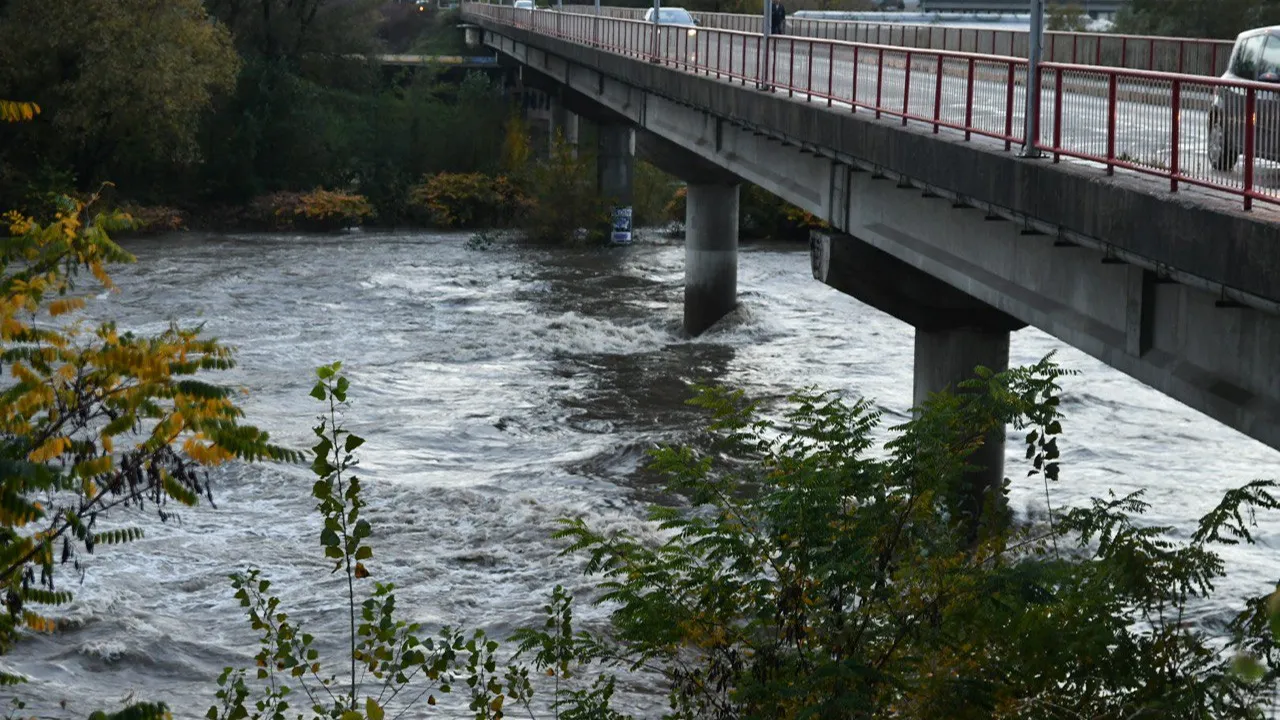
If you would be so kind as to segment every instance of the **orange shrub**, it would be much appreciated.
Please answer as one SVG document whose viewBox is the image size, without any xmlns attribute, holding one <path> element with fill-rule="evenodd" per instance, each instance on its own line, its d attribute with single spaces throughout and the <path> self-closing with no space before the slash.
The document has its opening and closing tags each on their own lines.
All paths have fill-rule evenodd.
<svg viewBox="0 0 1280 720">
<path fill-rule="evenodd" d="M 185 219 L 182 211 L 168 206 L 146 206 L 130 204 L 124 204 L 118 211 L 128 216 L 133 224 L 132 230 L 126 232 L 134 234 L 149 234 L 178 231 L 186 229 Z"/>
<path fill-rule="evenodd" d="M 488 228 L 508 226 L 527 209 L 529 202 L 522 191 L 506 176 L 491 176 L 480 173 L 441 173 L 425 179 L 424 183 L 410 189 L 409 206 L 411 214 L 421 221 L 440 228 Z"/>
<path fill-rule="evenodd" d="M 251 215 L 271 229 L 296 229 L 312 231 L 333 231 L 361 225 L 374 214 L 372 206 L 363 195 L 318 189 L 307 193 L 279 192 L 255 200 L 251 208 Z"/>
</svg>

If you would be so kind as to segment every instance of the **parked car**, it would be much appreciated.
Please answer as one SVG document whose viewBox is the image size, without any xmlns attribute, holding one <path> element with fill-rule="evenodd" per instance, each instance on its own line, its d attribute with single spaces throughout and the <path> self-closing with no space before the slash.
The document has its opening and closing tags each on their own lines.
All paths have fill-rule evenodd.
<svg viewBox="0 0 1280 720">
<path fill-rule="evenodd" d="M 697 23 L 686 9 L 677 7 L 661 7 L 656 24 L 662 25 L 689 26 L 688 37 L 694 37 L 697 33 L 696 29 Z M 648 8 L 643 16 L 644 22 L 653 22 L 654 8 Z"/>
<path fill-rule="evenodd" d="M 1235 41 L 1228 67 L 1222 78 L 1231 81 L 1251 81 L 1278 84 L 1277 92 L 1255 91 L 1254 123 L 1255 153 L 1256 158 L 1280 161 L 1280 26 L 1250 30 L 1240 34 Z M 1215 170 L 1233 169 L 1244 149 L 1247 96 L 1245 88 L 1227 85 L 1215 88 L 1208 124 L 1208 160 Z"/>
</svg>

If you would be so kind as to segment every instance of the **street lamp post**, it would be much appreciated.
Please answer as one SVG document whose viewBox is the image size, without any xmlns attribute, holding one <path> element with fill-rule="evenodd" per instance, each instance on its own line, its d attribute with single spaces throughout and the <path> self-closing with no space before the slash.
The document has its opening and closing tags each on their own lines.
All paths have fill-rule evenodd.
<svg viewBox="0 0 1280 720">
<path fill-rule="evenodd" d="M 1029 43 L 1024 114 L 1024 144 L 1021 155 L 1025 158 L 1037 158 L 1041 156 L 1038 146 L 1040 127 L 1041 88 L 1039 68 L 1042 53 L 1044 24 L 1044 13 L 1043 0 L 1030 0 L 1030 25 L 1028 38 Z"/>
<path fill-rule="evenodd" d="M 772 11 L 772 0 L 763 0 L 762 5 L 763 10 L 762 27 L 762 35 L 760 51 L 760 57 L 757 64 L 757 71 L 760 81 L 759 86 L 763 89 L 768 89 L 769 70 L 772 63 L 772 54 L 770 46 Z"/>
<path fill-rule="evenodd" d="M 652 47 L 652 62 L 659 62 L 659 20 L 661 5 L 661 0 L 653 0 L 652 32 L 653 36 Z"/>
</svg>

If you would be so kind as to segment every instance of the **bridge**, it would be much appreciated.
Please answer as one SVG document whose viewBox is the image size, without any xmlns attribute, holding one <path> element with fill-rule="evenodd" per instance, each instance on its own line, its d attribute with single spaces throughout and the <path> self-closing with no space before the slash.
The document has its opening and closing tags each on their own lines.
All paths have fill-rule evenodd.
<svg viewBox="0 0 1280 720">
<path fill-rule="evenodd" d="M 920 9 L 924 11 L 981 12 L 1004 12 L 1009 13 L 1026 12 L 1028 5 L 1027 0 L 920 0 Z M 1113 15 L 1128 4 L 1128 0 L 1075 0 L 1071 5 L 1078 7 L 1086 14 L 1097 15 Z"/>
<path fill-rule="evenodd" d="M 868 13 L 884 20 L 836 20 L 793 16 L 787 20 L 786 31 L 789 35 L 918 49 L 945 50 L 1026 58 L 1029 54 L 1027 30 L 1010 27 L 1002 22 L 983 22 L 978 15 L 963 25 L 926 24 L 903 22 L 904 13 Z M 1226 69 L 1233 43 L 1228 40 L 1125 35 L 1112 33 L 1050 31 L 1045 33 L 1043 58 L 1050 61 L 1211 76 L 1220 76 Z M 692 16 L 703 28 L 760 33 L 762 28 L 761 16 L 729 13 L 691 12 Z M 603 17 L 640 20 L 644 11 L 640 9 L 605 6 L 599 10 Z M 595 15 L 594 5 L 563 5 L 562 11 L 577 14 Z M 1021 0 L 1025 11 L 1026 0 Z"/>
<path fill-rule="evenodd" d="M 627 205 L 635 149 L 688 182 L 684 327 L 698 334 L 736 305 L 738 186 L 747 180 L 824 219 L 833 229 L 810 243 L 813 277 L 915 326 L 915 396 L 918 401 L 969 376 L 975 366 L 1006 367 L 1010 332 L 1031 324 L 1182 402 L 1275 448 L 1280 442 L 1280 195 L 1277 170 L 1258 158 L 1261 136 L 1280 130 L 1271 116 L 1244 117 L 1245 135 L 1228 137 L 1243 154 L 1232 169 L 1214 169 L 1206 159 L 1209 98 L 1229 89 L 1254 106 L 1272 86 L 1195 76 L 1049 62 L 1041 67 L 1038 101 L 1042 122 L 1031 143 L 1044 157 L 1021 158 L 1027 63 L 1013 57 L 797 37 L 774 37 L 729 30 L 659 26 L 626 19 L 469 4 L 462 11 L 504 59 L 520 64 L 525 84 L 540 85 L 569 111 L 599 125 L 598 171 L 604 193 Z M 995 483 L 1002 475 L 1002 438 L 975 460 Z"/>
</svg>

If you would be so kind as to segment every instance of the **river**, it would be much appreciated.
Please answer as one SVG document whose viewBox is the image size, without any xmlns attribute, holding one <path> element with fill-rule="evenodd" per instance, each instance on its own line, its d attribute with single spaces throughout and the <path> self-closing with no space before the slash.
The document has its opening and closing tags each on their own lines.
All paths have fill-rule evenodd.
<svg viewBox="0 0 1280 720">
<path fill-rule="evenodd" d="M 481 626 L 499 636 L 536 619 L 552 586 L 585 587 L 550 535 L 559 517 L 581 514 L 602 527 L 640 527 L 645 504 L 661 496 L 636 473 L 649 446 L 692 436 L 701 418 L 684 404 L 691 380 L 718 380 L 773 399 L 810 384 L 876 400 L 894 421 L 904 418 L 911 401 L 912 332 L 909 327 L 811 279 L 807 249 L 793 245 L 746 244 L 740 257 L 740 309 L 704 336 L 691 341 L 680 332 L 683 245 L 655 238 L 622 249 L 465 248 L 465 236 L 411 232 L 321 236 L 184 234 L 125 242 L 139 262 L 114 271 L 121 292 L 97 297 L 90 313 L 119 319 L 122 329 L 157 333 L 171 321 L 205 324 L 206 332 L 240 348 L 239 366 L 223 380 L 245 387 L 247 417 L 293 447 L 309 447 L 318 403 L 307 396 L 314 365 L 342 359 L 353 385 L 347 424 L 369 441 L 360 451 L 374 533 L 373 575 L 398 584 L 401 611 L 422 623 Z M 213 700 L 213 679 L 225 664 L 251 665 L 256 643 L 225 578 L 253 562 L 275 581 L 287 607 L 319 636 L 336 636 L 342 626 L 339 587 L 320 559 L 309 474 L 299 467 L 231 466 L 214 474 L 216 506 L 184 510 L 180 525 L 142 518 L 146 539 L 88 557 L 82 581 L 66 571 L 61 583 L 77 593 L 65 633 L 24 643 L 6 661 L 33 680 L 18 691 L 42 717 L 78 717 L 130 697 L 167 701 L 180 719 L 201 717 Z M 1067 380 L 1063 479 L 1052 489 L 1054 505 L 1081 503 L 1091 496 L 1147 488 L 1151 521 L 1185 528 L 1220 499 L 1222 491 L 1258 477 L 1280 477 L 1280 455 L 1035 330 L 1013 335 L 1012 362 L 1028 364 L 1057 349 L 1061 363 L 1084 374 Z M 1276 579 L 1277 517 L 1262 517 L 1261 547 L 1227 549 L 1229 574 L 1200 620 L 1215 624 Z M 1014 508 L 1024 513 L 1044 506 L 1044 487 L 1022 481 L 1021 439 L 1010 437 Z M 624 688 L 623 706 L 641 717 L 656 717 L 664 701 L 641 677 Z M 599 622 L 599 610 L 579 609 L 583 622 Z"/>
</svg>

